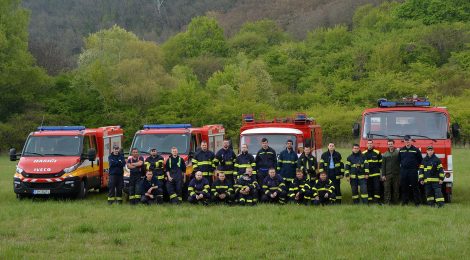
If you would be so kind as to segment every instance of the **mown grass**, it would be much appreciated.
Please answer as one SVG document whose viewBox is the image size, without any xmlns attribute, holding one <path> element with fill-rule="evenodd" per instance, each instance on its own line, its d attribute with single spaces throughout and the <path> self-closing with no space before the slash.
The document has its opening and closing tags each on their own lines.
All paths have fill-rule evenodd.
<svg viewBox="0 0 470 260">
<path fill-rule="evenodd" d="M 356 258 L 378 259 L 383 258 L 424 258 L 428 259 L 453 258 L 467 258 L 470 254 L 470 177 L 469 150 L 454 149 L 454 158 L 456 171 L 454 201 L 442 209 L 424 207 L 378 206 L 353 206 L 348 199 L 346 205 L 317 208 L 291 205 L 283 206 L 261 205 L 254 207 L 230 207 L 220 206 L 208 207 L 185 205 L 177 207 L 171 206 L 156 207 L 106 206 L 105 194 L 92 193 L 85 201 L 51 200 L 32 200 L 16 201 L 12 189 L 12 175 L 15 164 L 8 162 L 6 157 L 0 158 L 0 259 L 25 258 L 115 258 L 221 258 L 225 259 L 236 258 L 339 258 L 343 259 Z M 350 186 L 343 182 L 342 189 L 346 197 L 350 197 Z"/>
</svg>

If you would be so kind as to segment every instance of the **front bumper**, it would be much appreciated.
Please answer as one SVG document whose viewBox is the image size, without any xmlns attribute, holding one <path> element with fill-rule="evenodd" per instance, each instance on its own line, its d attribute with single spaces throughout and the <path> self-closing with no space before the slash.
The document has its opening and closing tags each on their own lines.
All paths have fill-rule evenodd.
<svg viewBox="0 0 470 260">
<path fill-rule="evenodd" d="M 14 192 L 17 194 L 28 195 L 59 195 L 74 194 L 79 192 L 80 188 L 80 180 L 77 176 L 72 178 L 68 178 L 61 182 L 41 183 L 26 182 L 22 182 L 19 178 L 14 178 L 13 183 Z"/>
</svg>

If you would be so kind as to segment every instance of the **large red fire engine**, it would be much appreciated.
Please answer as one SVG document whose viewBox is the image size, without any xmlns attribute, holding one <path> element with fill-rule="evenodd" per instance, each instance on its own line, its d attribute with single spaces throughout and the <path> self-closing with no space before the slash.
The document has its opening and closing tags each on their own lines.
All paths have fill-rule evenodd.
<svg viewBox="0 0 470 260">
<path fill-rule="evenodd" d="M 25 144 L 14 175 L 14 191 L 19 199 L 25 196 L 38 195 L 63 194 L 74 195 L 79 198 L 84 198 L 89 189 L 103 189 L 107 187 L 108 181 L 108 157 L 113 145 L 121 146 L 123 138 L 123 130 L 118 126 L 109 126 L 91 129 L 80 126 L 40 126 L 37 131 L 30 133 Z M 10 160 L 17 161 L 16 150 L 10 149 Z"/>
<path fill-rule="evenodd" d="M 404 136 L 409 135 L 413 141 L 413 145 L 420 149 L 423 156 L 426 156 L 426 147 L 432 145 L 438 158 L 441 159 L 445 172 L 445 179 L 442 188 L 446 201 L 450 202 L 452 197 L 453 177 L 453 168 L 451 144 L 451 134 L 456 138 L 459 133 L 459 129 L 458 124 L 450 124 L 450 117 L 448 111 L 445 107 L 432 107 L 429 101 L 424 98 L 412 97 L 414 98 L 405 98 L 400 101 L 389 101 L 385 99 L 379 99 L 378 103 L 378 107 L 367 109 L 363 112 L 361 124 L 355 123 L 353 127 L 354 136 L 360 136 L 360 146 L 362 150 L 367 149 L 367 139 L 373 139 L 375 148 L 384 153 L 387 149 L 387 139 L 394 139 L 397 146 L 400 147 L 404 146 Z"/>
<path fill-rule="evenodd" d="M 303 152 L 303 148 L 307 145 L 311 147 L 312 151 L 316 158 L 320 158 L 322 151 L 322 131 L 320 127 L 313 118 L 309 118 L 305 113 L 298 113 L 292 118 L 275 118 L 274 120 L 256 119 L 253 114 L 242 114 L 242 126 L 240 129 L 240 146 L 243 144 L 247 144 L 250 153 L 255 155 L 260 148 L 261 140 L 263 138 L 268 138 L 269 146 L 275 150 L 278 155 L 286 146 L 286 141 L 290 139 L 294 142 L 294 148 L 297 152 L 299 154 Z"/>
</svg>

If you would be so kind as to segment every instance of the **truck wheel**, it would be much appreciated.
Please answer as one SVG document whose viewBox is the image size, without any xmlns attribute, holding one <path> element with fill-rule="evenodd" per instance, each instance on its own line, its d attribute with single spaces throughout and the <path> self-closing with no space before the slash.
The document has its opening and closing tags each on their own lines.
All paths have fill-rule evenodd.
<svg viewBox="0 0 470 260">
<path fill-rule="evenodd" d="M 22 194 L 16 194 L 16 198 L 19 200 L 22 200 L 26 198 L 26 196 Z"/>
<path fill-rule="evenodd" d="M 80 183 L 80 188 L 76 196 L 76 199 L 82 199 L 86 198 L 87 193 L 87 189 L 85 181 L 82 180 Z"/>
<path fill-rule="evenodd" d="M 451 203 L 452 199 L 452 194 L 446 193 L 444 194 L 445 202 L 447 203 Z"/>
</svg>

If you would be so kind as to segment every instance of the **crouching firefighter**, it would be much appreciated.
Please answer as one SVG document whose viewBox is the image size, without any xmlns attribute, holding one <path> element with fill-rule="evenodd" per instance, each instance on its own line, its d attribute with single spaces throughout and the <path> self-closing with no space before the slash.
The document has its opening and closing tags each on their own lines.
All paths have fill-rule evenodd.
<svg viewBox="0 0 470 260">
<path fill-rule="evenodd" d="M 335 187 L 330 179 L 328 179 L 326 172 L 321 172 L 319 178 L 320 179 L 315 180 L 312 186 L 313 194 L 313 204 L 317 206 L 321 204 L 322 205 L 327 205 L 335 202 L 335 195 L 334 191 Z"/>
<path fill-rule="evenodd" d="M 311 200 L 312 198 L 312 193 L 310 183 L 307 179 L 304 174 L 304 171 L 301 169 L 297 169 L 296 172 L 296 177 L 293 182 L 291 186 L 289 188 L 289 202 L 294 203 L 307 205 Z M 314 180 L 312 179 L 312 184 Z"/>
<path fill-rule="evenodd" d="M 255 175 L 253 175 L 253 169 L 249 166 L 246 170 L 245 174 L 241 176 L 237 179 L 237 183 L 235 185 L 235 191 L 237 198 L 238 203 L 241 205 L 247 205 L 245 204 L 254 205 L 257 203 L 258 197 L 259 186 Z"/>
<path fill-rule="evenodd" d="M 166 186 L 168 194 L 169 194 L 170 202 L 174 204 L 178 204 L 182 202 L 182 194 L 183 184 L 185 180 L 186 165 L 183 159 L 178 155 L 178 151 L 176 147 L 172 147 L 171 152 L 171 156 L 167 160 L 165 164 L 165 170 L 167 178 Z"/>
<path fill-rule="evenodd" d="M 158 178 L 154 176 L 152 170 L 151 172 L 150 170 L 146 172 L 146 176 L 142 182 L 141 193 L 142 191 L 141 203 L 149 205 L 157 203 L 159 204 L 162 203 L 163 199 L 163 192 L 161 183 L 158 179 Z"/>
<path fill-rule="evenodd" d="M 231 180 L 227 180 L 225 173 L 221 171 L 216 171 L 217 180 L 213 182 L 212 189 L 211 187 L 212 198 L 212 202 L 216 203 L 217 204 L 221 203 L 230 204 L 234 201 L 234 193 L 233 186 Z M 229 176 L 232 177 L 232 175 Z"/>
<path fill-rule="evenodd" d="M 210 188 L 209 181 L 205 178 L 203 178 L 203 174 L 201 171 L 197 171 L 194 178 L 189 182 L 188 189 L 189 196 L 188 197 L 188 201 L 193 204 L 197 204 L 201 203 L 205 205 L 208 205 L 208 201 L 210 198 L 210 194 L 209 192 Z"/>
<path fill-rule="evenodd" d="M 276 203 L 285 204 L 286 196 L 286 186 L 282 177 L 278 174 L 276 174 L 276 170 L 273 168 L 268 169 L 268 176 L 264 179 L 262 187 L 263 195 L 261 201 L 267 203 Z"/>
</svg>

